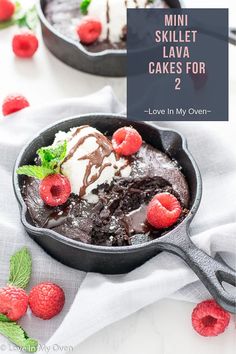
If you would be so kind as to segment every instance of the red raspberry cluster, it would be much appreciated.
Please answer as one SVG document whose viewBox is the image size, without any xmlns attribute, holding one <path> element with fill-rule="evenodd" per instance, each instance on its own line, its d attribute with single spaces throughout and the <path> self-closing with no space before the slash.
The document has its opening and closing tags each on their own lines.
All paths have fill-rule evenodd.
<svg viewBox="0 0 236 354">
<path fill-rule="evenodd" d="M 28 296 L 25 290 L 12 286 L 8 286 L 0 289 L 0 313 L 6 315 L 9 319 L 13 321 L 17 321 L 24 316 L 26 312 L 29 304 L 31 310 L 34 315 L 45 320 L 50 319 L 60 313 L 64 305 L 65 301 L 65 297 L 64 292 L 58 285 L 48 282 L 36 285 L 30 292 Z"/>
</svg>

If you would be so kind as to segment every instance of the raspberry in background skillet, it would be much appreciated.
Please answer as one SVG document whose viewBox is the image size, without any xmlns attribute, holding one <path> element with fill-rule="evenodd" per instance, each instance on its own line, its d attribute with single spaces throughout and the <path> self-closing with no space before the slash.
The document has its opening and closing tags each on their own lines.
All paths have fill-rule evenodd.
<svg viewBox="0 0 236 354">
<path fill-rule="evenodd" d="M 12 42 L 12 47 L 13 51 L 17 57 L 25 58 L 29 58 L 33 56 L 37 50 L 38 48 L 38 40 L 34 33 L 30 31 L 25 31 L 14 36 Z"/>
<path fill-rule="evenodd" d="M 97 40 L 100 35 L 102 31 L 102 27 L 101 23 L 97 20 L 90 18 L 87 17 L 83 19 L 77 27 L 76 30 L 77 33 L 82 44 L 91 44 Z"/>
<path fill-rule="evenodd" d="M 197 305 L 194 309 L 192 313 L 192 323 L 193 327 L 196 331 L 196 332 L 202 336 L 216 336 L 224 332 L 228 325 L 230 321 L 230 314 L 223 309 L 213 300 L 205 300 Z"/>
<path fill-rule="evenodd" d="M 134 154 L 139 150 L 142 144 L 142 138 L 136 129 L 135 129 L 131 127 L 123 127 L 119 129 L 113 134 L 112 140 L 112 144 L 115 151 L 118 155 L 122 155 L 127 156 Z"/>
<path fill-rule="evenodd" d="M 27 99 L 23 96 L 19 94 L 11 94 L 13 95 L 8 95 L 4 100 L 2 106 L 2 112 L 4 116 L 14 113 L 29 106 L 30 105 Z"/>
<path fill-rule="evenodd" d="M 6 21 L 10 19 L 13 15 L 15 11 L 15 3 L 14 5 L 13 1 L 7 0 L 0 0 L 0 21 Z"/>
</svg>

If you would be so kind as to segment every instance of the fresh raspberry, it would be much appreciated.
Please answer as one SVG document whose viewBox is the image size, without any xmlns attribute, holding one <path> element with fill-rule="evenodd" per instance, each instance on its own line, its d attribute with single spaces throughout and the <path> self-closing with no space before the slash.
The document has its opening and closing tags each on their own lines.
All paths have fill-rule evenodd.
<svg viewBox="0 0 236 354">
<path fill-rule="evenodd" d="M 41 197 L 45 204 L 52 206 L 58 206 L 64 204 L 68 199 L 71 193 L 71 186 L 69 180 L 64 176 L 60 174 L 55 174 L 47 176 L 43 179 L 40 185 L 39 190 L 40 197 Z"/>
<path fill-rule="evenodd" d="M 138 132 L 138 131 L 133 128 L 129 127 L 123 127 L 119 129 L 113 134 L 112 140 L 112 144 L 114 149 L 117 154 L 126 156 L 134 154 L 139 150 L 142 144 L 142 138 Z"/>
<path fill-rule="evenodd" d="M 175 196 L 169 193 L 159 193 L 153 197 L 148 206 L 147 211 L 147 219 L 149 223 L 153 226 L 158 229 L 168 228 L 177 222 L 181 214 L 182 210 L 181 206 L 179 202 Z"/>
<path fill-rule="evenodd" d="M 84 18 L 76 28 L 76 31 L 80 39 L 81 43 L 86 44 L 90 44 L 96 41 L 100 35 L 102 31 L 102 26 L 100 21 L 87 17 L 85 18 Z"/>
<path fill-rule="evenodd" d="M 16 94 L 12 95 L 8 95 L 4 100 L 2 106 L 2 111 L 4 116 L 11 114 L 25 108 L 29 106 L 29 102 L 28 101 L 24 96 Z"/>
<path fill-rule="evenodd" d="M 0 21 L 6 21 L 10 19 L 13 15 L 15 11 L 15 5 L 12 1 L 8 0 L 0 0 Z"/>
<path fill-rule="evenodd" d="M 27 32 L 23 32 L 14 36 L 12 42 L 12 49 L 16 56 L 23 58 L 29 58 L 33 56 L 37 50 L 38 48 L 38 39 L 32 32 L 28 31 Z"/>
<path fill-rule="evenodd" d="M 65 297 L 64 292 L 58 285 L 48 282 L 44 282 L 46 283 L 41 283 L 37 285 L 30 291 L 29 298 L 29 305 L 33 314 L 38 317 L 46 320 L 50 319 L 60 313 L 63 307 L 65 302 Z"/>
<path fill-rule="evenodd" d="M 24 290 L 23 289 L 12 286 L 8 286 L 0 289 L 0 313 L 1 313 L 7 316 L 10 320 L 15 321 L 19 320 L 20 318 L 24 316 L 27 310 L 28 306 L 28 296 Z"/>
<path fill-rule="evenodd" d="M 228 325 L 230 320 L 230 314 L 223 309 L 213 300 L 207 300 L 198 304 L 194 309 L 192 313 L 192 323 L 193 327 L 200 335 L 205 336 L 216 336 L 224 332 Z"/>
</svg>

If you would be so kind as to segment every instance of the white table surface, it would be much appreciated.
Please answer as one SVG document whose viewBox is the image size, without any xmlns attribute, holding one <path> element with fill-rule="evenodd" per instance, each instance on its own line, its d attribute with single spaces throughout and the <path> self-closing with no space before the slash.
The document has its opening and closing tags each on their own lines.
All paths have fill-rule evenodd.
<svg viewBox="0 0 236 354">
<path fill-rule="evenodd" d="M 141 310 L 135 314 L 106 328 L 89 338 L 74 351 L 75 354 L 141 354 L 145 353 L 152 354 L 227 354 L 235 354 L 236 344 L 236 333 L 235 322 L 231 321 L 230 327 L 222 336 L 211 338 L 205 338 L 198 335 L 191 329 L 191 312 L 194 305 L 190 303 L 164 299 L 148 307 Z M 67 97 L 87 95 L 103 87 L 108 84 L 112 86 L 117 96 L 121 101 L 125 103 L 126 87 L 126 80 L 122 78 L 107 78 L 94 76 L 77 71 L 65 65 L 51 55 L 45 47 L 41 39 L 39 49 L 33 60 L 21 60 L 14 57 L 11 50 L 11 39 L 15 29 L 11 28 L 0 32 L 0 102 L 7 93 L 19 92 L 25 95 L 32 105 L 40 105 Z M 236 56 L 236 48 L 230 47 L 230 113 L 231 119 L 235 118 L 236 106 L 235 102 L 236 84 L 236 72 L 235 68 Z M 185 5 L 191 7 L 221 7 L 222 2 L 218 0 L 184 0 Z M 230 19 L 231 25 L 235 19 L 236 0 L 224 1 L 223 7 L 231 6 Z"/>
</svg>

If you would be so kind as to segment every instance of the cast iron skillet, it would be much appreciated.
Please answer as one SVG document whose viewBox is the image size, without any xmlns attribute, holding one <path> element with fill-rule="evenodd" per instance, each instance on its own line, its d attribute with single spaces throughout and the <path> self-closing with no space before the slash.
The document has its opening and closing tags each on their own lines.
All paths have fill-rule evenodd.
<svg viewBox="0 0 236 354">
<path fill-rule="evenodd" d="M 21 152 L 16 162 L 13 174 L 13 181 L 15 194 L 21 208 L 21 220 L 28 234 L 54 258 L 67 265 L 85 271 L 112 274 L 126 273 L 141 265 L 160 251 L 164 250 L 180 256 L 191 268 L 201 280 L 215 299 L 222 307 L 231 312 L 236 312 L 235 298 L 226 291 L 222 285 L 223 281 L 235 286 L 236 273 L 228 267 L 211 258 L 193 244 L 189 236 L 189 225 L 197 211 L 201 197 L 202 186 L 201 177 L 197 165 L 188 150 L 185 138 L 175 131 L 165 129 L 149 123 L 128 121 L 124 116 L 97 114 L 90 114 L 63 120 L 46 128 L 28 143 Z M 38 148 L 49 145 L 53 142 L 55 134 L 60 130 L 67 131 L 72 127 L 88 124 L 111 136 L 115 130 L 124 125 L 131 125 L 140 132 L 146 142 L 163 151 L 178 161 L 187 180 L 190 188 L 190 211 L 187 217 L 175 228 L 163 236 L 152 241 L 137 245 L 118 247 L 110 247 L 85 244 L 65 237 L 51 230 L 35 227 L 31 219 L 20 190 L 24 178 L 16 174 L 16 169 L 21 165 L 33 163 Z"/>
<path fill-rule="evenodd" d="M 44 15 L 44 11 L 46 0 L 40 0 L 38 3 L 37 9 L 41 24 L 43 38 L 46 45 L 51 52 L 59 59 L 73 68 L 93 74 L 97 75 L 118 77 L 126 75 L 126 50 L 117 50 L 113 49 L 95 53 L 88 52 L 80 42 L 68 38 L 59 32 L 52 26 Z M 171 8 L 180 8 L 180 4 L 179 0 L 165 0 Z"/>
</svg>

